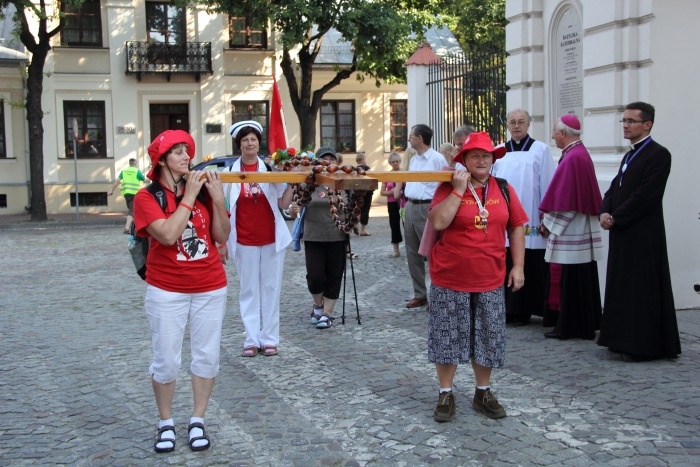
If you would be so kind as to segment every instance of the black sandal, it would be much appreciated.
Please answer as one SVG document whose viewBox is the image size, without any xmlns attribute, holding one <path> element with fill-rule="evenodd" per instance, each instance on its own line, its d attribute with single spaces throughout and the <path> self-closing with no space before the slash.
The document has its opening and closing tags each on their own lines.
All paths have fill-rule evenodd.
<svg viewBox="0 0 700 467">
<path fill-rule="evenodd" d="M 209 438 L 206 433 L 206 429 L 203 423 L 196 422 L 195 423 L 191 423 L 188 427 L 189 446 L 192 451 L 202 451 L 208 449 L 210 446 L 210 442 Z M 189 437 L 190 431 L 194 428 L 200 428 L 203 432 L 202 436 Z M 206 440 L 208 444 L 201 446 L 194 446 L 194 442 L 199 440 Z"/>
<path fill-rule="evenodd" d="M 166 425 L 159 429 L 158 433 L 155 440 L 154 447 L 155 452 L 160 453 L 170 452 L 174 451 L 176 439 L 163 439 L 162 435 L 166 432 L 171 430 L 176 437 L 175 427 L 171 425 Z M 171 446 L 167 447 L 157 447 L 161 443 L 171 443 Z"/>
</svg>

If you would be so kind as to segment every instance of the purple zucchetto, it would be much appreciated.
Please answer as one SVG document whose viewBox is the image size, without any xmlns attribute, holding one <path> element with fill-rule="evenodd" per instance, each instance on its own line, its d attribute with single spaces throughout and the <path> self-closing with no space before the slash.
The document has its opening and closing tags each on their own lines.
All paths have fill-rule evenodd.
<svg viewBox="0 0 700 467">
<path fill-rule="evenodd" d="M 566 125 L 570 128 L 577 131 L 581 130 L 581 124 L 577 117 L 574 115 L 570 114 L 566 114 L 561 117 L 560 120 Z"/>
</svg>

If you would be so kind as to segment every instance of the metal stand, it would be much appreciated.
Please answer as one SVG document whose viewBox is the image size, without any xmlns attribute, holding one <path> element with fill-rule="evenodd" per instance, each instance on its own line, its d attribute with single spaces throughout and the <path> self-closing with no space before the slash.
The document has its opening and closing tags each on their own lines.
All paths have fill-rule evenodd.
<svg viewBox="0 0 700 467">
<path fill-rule="evenodd" d="M 355 277 L 351 246 L 350 245 L 350 236 L 348 233 L 346 236 L 346 247 L 345 251 L 346 259 L 349 257 L 350 261 L 351 271 L 354 293 L 355 302 L 357 314 L 357 319 L 358 325 L 361 325 L 361 321 L 357 294 Z M 346 293 L 347 271 L 347 260 L 344 264 L 343 283 L 343 295 L 342 312 L 341 321 L 344 326 L 345 323 L 345 303 Z"/>
</svg>

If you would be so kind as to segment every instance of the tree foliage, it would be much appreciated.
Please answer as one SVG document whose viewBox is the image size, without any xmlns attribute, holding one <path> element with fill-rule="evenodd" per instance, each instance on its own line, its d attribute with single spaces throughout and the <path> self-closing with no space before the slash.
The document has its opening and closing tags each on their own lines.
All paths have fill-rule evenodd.
<svg viewBox="0 0 700 467">
<path fill-rule="evenodd" d="M 377 86 L 382 82 L 392 82 L 405 80 L 405 61 L 417 47 L 426 28 L 434 22 L 438 7 L 436 0 L 388 0 L 379 2 L 367 0 L 205 0 L 204 3 L 211 12 L 225 13 L 235 17 L 248 17 L 262 27 L 273 26 L 275 38 L 281 46 L 281 69 L 290 92 L 291 102 L 301 125 L 301 148 L 313 147 L 315 140 L 315 126 L 322 99 L 325 94 L 355 73 L 358 80 L 374 79 Z M 337 30 L 345 41 L 351 45 L 352 58 L 350 63 L 336 64 L 332 78 L 312 90 L 314 66 L 328 33 L 333 29 Z"/>
<path fill-rule="evenodd" d="M 505 49 L 505 29 L 507 22 L 505 18 L 505 6 L 506 0 L 443 0 L 445 17 L 446 21 L 462 46 L 466 50 L 474 50 L 486 44 L 502 44 Z"/>
</svg>

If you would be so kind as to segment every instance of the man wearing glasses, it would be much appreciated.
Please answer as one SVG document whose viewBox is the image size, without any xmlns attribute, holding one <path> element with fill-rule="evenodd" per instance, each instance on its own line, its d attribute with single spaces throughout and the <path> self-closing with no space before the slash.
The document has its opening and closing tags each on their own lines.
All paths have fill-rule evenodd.
<svg viewBox="0 0 700 467">
<path fill-rule="evenodd" d="M 406 252 L 409 270 L 414 290 L 414 297 L 405 304 L 405 308 L 414 308 L 427 305 L 428 303 L 425 279 L 425 259 L 418 252 L 420 241 L 424 231 L 429 207 L 439 182 L 406 182 L 404 189 L 404 194 L 407 199 L 405 210 L 405 220 Z M 409 136 L 409 144 L 417 153 L 411 158 L 408 171 L 441 171 L 448 163 L 443 155 L 431 147 L 433 132 L 431 128 L 424 124 L 418 124 L 411 128 Z"/>
<path fill-rule="evenodd" d="M 528 112 L 522 109 L 514 109 L 507 114 L 507 128 L 512 138 L 505 143 L 506 155 L 495 162 L 492 171 L 493 175 L 507 180 L 514 188 L 529 218 L 529 222 L 524 226 L 526 242 L 524 274 L 526 284 L 516 293 L 506 287 L 506 321 L 522 325 L 530 323 L 531 314 L 542 316 L 544 312 L 547 277 L 547 265 L 544 259 L 547 241 L 539 232 L 541 217 L 539 209 L 556 168 L 548 145 L 531 137 L 528 132 L 531 120 Z M 508 247 L 506 259 L 506 282 L 512 268 L 512 259 Z"/>
<path fill-rule="evenodd" d="M 635 361 L 677 357 L 681 352 L 667 251 L 662 201 L 671 166 L 671 153 L 651 138 L 650 133 L 655 117 L 655 107 L 645 102 L 635 102 L 627 105 L 621 121 L 624 137 L 630 141 L 631 148 L 624 156 L 617 174 L 604 197 L 599 218 L 601 227 L 609 232 L 609 249 L 602 323 L 598 343 L 613 352 L 622 354 L 624 360 Z"/>
</svg>

